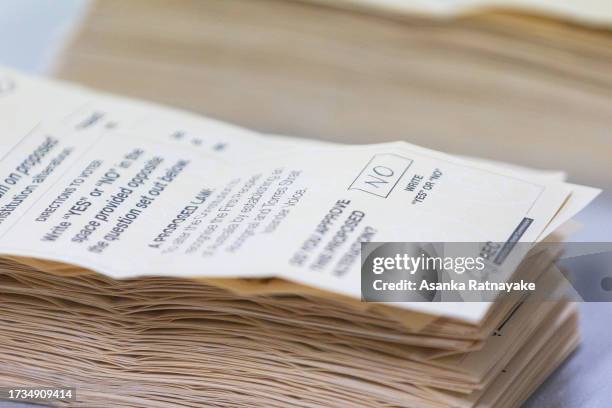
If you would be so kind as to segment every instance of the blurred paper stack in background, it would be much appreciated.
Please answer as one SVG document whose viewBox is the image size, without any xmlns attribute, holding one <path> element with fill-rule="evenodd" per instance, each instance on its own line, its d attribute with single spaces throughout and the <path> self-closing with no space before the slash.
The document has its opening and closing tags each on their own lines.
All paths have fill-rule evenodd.
<svg viewBox="0 0 612 408">
<path fill-rule="evenodd" d="M 612 126 L 612 38 L 607 27 L 609 12 L 605 2 L 545 2 L 517 2 L 523 13 L 536 11 L 538 15 L 520 14 L 507 8 L 512 2 L 499 3 L 507 11 L 476 7 L 484 2 L 447 2 L 443 11 L 436 2 L 391 1 L 345 1 L 219 0 L 203 1 L 137 0 L 131 1 L 105 0 L 96 1 L 58 63 L 57 76 L 102 89 L 177 106 L 261 131 L 351 143 L 404 140 L 437 149 L 545 168 L 564 168 L 575 180 L 609 186 L 610 130 Z M 570 20 L 565 21 L 544 17 L 545 11 Z M 461 14 L 464 3 L 469 14 Z"/>
</svg>

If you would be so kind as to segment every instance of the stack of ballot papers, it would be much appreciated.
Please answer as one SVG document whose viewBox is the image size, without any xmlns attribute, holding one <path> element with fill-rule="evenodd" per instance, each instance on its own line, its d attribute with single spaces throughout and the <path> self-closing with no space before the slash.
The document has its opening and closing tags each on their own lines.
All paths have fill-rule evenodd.
<svg viewBox="0 0 612 408">
<path fill-rule="evenodd" d="M 456 154 L 484 157 L 541 168 L 562 168 L 577 179 L 609 187 L 609 132 L 612 127 L 612 3 L 608 0 L 253 0 L 94 0 L 55 63 L 54 74 L 60 78 L 105 91 L 153 101 L 192 111 L 263 132 L 345 143 L 374 143 L 401 140 Z"/>
<path fill-rule="evenodd" d="M 452 156 L 403 142 L 347 146 L 266 135 L 192 114 L 0 69 L 0 326 L 1 387 L 73 387 L 76 399 L 53 402 L 59 406 L 108 407 L 241 407 L 515 407 L 525 400 L 579 343 L 576 307 L 562 294 L 562 279 L 551 267 L 555 254 L 544 253 L 512 258 L 511 273 L 538 283 L 535 292 L 500 296 L 496 302 L 362 302 L 360 245 L 365 242 L 509 242 L 533 245 L 561 241 L 572 228 L 570 219 L 598 194 L 598 189 L 566 183 L 563 174 Z M 425 192 L 409 187 L 416 177 L 438 175 Z M 392 181 L 374 181 L 371 176 L 392 177 Z M 528 301 L 538 296 L 547 301 Z"/>
</svg>

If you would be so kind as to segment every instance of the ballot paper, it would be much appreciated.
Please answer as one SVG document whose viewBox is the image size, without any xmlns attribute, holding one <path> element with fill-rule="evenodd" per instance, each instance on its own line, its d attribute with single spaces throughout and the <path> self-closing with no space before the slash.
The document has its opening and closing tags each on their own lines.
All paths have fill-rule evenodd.
<svg viewBox="0 0 612 408">
<path fill-rule="evenodd" d="M 361 146 L 318 146 L 281 149 L 257 134 L 220 123 L 171 112 L 160 114 L 158 108 L 79 91 L 69 91 L 12 73 L 3 74 L 15 85 L 2 96 L 0 108 L 8 127 L 1 130 L 13 138 L 0 163 L 0 251 L 6 254 L 43 258 L 73 264 L 117 278 L 156 276 L 225 278 L 276 277 L 359 299 L 360 295 L 360 242 L 505 242 L 519 225 L 527 225 L 518 242 L 535 242 L 572 193 L 572 186 L 555 180 L 521 178 L 515 172 L 476 163 L 401 142 Z M 488 304 L 474 304 L 458 309 L 441 304 L 405 305 L 418 311 L 446 315 L 477 322 L 486 315 Z M 12 112 L 29 117 L 28 127 L 10 129 Z"/>
<path fill-rule="evenodd" d="M 73 386 L 78 394 L 76 401 L 60 401 L 62 406 L 203 406 L 334 406 L 487 407 L 519 404 L 577 346 L 576 308 L 566 300 L 565 285 L 553 263 L 559 253 L 512 251 L 503 264 L 510 276 L 525 277 L 538 284 L 535 294 L 512 293 L 493 302 L 361 303 L 361 244 L 371 242 L 512 242 L 528 249 L 542 242 L 562 240 L 569 229 L 567 222 L 596 196 L 600 190 L 564 182 L 561 172 L 544 172 L 445 154 L 403 142 L 353 146 L 304 141 L 258 133 L 199 116 L 0 69 L 0 83 L 0 199 L 0 358 L 3 362 L 0 386 Z"/>
</svg>

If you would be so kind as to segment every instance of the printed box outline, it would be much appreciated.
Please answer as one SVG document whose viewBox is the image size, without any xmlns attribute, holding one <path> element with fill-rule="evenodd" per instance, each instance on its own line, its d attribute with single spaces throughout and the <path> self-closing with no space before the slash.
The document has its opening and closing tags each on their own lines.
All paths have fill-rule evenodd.
<svg viewBox="0 0 612 408">
<path fill-rule="evenodd" d="M 399 182 L 403 177 L 412 164 L 413 164 L 414 160 L 408 158 L 397 154 L 391 153 L 378 153 L 373 155 L 371 159 L 365 165 L 353 181 L 348 188 L 348 190 L 358 190 L 379 197 L 383 198 L 387 198 L 395 188 Z M 391 156 L 395 156 L 405 160 L 410 161 L 409 162 L 401 174 L 385 196 L 381 195 L 359 188 L 353 187 L 355 183 L 363 173 L 369 166 L 377 156 L 383 156 L 381 155 Z"/>
</svg>

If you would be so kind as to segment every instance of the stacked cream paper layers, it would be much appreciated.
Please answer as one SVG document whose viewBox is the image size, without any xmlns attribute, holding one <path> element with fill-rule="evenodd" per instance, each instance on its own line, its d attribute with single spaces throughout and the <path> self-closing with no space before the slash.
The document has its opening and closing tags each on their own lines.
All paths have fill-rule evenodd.
<svg viewBox="0 0 612 408">
<path fill-rule="evenodd" d="M 360 261 L 351 251 L 363 237 L 375 241 L 505 241 L 525 216 L 533 219 L 521 242 L 559 241 L 571 230 L 570 218 L 596 196 L 598 190 L 562 182 L 563 175 L 454 157 L 404 143 L 361 146 L 323 145 L 259 134 L 194 115 L 26 76 L 4 69 L 0 71 L 0 130 L 3 134 L 0 167 L 0 243 L 1 259 L 0 320 L 2 325 L 0 386 L 75 386 L 78 400 L 57 405 L 148 407 L 185 406 L 298 406 L 309 407 L 384 406 L 426 407 L 517 406 L 573 350 L 578 341 L 575 306 L 563 300 L 562 283 L 550 264 L 556 254 L 537 252 L 508 257 L 509 270 L 537 282 L 537 295 L 559 301 L 530 301 L 517 293 L 497 302 L 376 304 L 360 302 Z M 395 187 L 382 196 L 370 193 L 360 176 L 369 163 L 381 161 L 403 171 Z M 426 173 L 436 169 L 443 175 L 425 201 L 412 203 L 414 193 L 402 188 L 414 172 Z M 323 249 L 352 210 L 363 212 L 362 222 L 331 253 Z M 341 217 L 332 219 L 327 232 L 316 235 L 317 228 L 339 201 L 344 203 Z"/>
<path fill-rule="evenodd" d="M 612 37 L 609 30 L 568 23 L 551 17 L 516 13 L 515 5 L 544 5 L 551 9 L 578 8 L 606 19 L 612 4 L 609 0 L 327 0 L 312 1 L 266 0 L 130 0 L 93 0 L 83 20 L 54 66 L 57 77 L 98 89 L 175 106 L 263 132 L 358 144 L 405 140 L 439 150 L 555 169 L 561 167 L 576 178 L 602 185 L 608 184 L 610 147 L 606 136 L 612 126 Z M 483 13 L 444 20 L 410 13 L 412 5 L 460 10 L 478 3 L 486 7 Z M 367 10 L 353 10 L 353 5 L 367 5 Z M 487 8 L 502 5 L 504 10 Z"/>
</svg>

